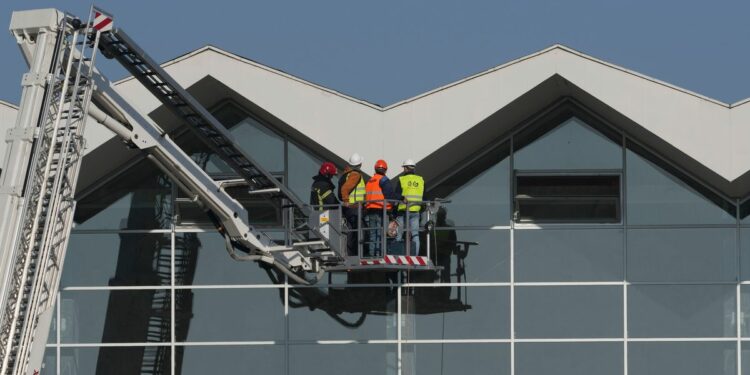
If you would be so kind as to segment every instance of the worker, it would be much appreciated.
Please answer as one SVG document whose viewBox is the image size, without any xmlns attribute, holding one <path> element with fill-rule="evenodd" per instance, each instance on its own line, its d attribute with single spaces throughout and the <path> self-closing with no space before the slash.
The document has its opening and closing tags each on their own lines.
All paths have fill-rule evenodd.
<svg viewBox="0 0 750 375">
<path fill-rule="evenodd" d="M 337 168 L 332 162 L 323 162 L 317 175 L 313 177 L 313 183 L 311 188 L 310 201 L 311 206 L 318 211 L 322 211 L 333 208 L 338 202 L 335 192 L 335 187 L 331 178 L 337 174 Z"/>
<path fill-rule="evenodd" d="M 365 186 L 366 196 L 366 214 L 365 219 L 368 229 L 368 251 L 366 256 L 374 256 L 378 257 L 384 255 L 381 253 L 382 245 L 382 237 L 384 225 L 383 221 L 384 209 L 387 216 L 389 216 L 393 206 L 388 200 L 394 200 L 395 196 L 390 181 L 386 175 L 387 169 L 387 163 L 383 160 L 378 160 L 374 166 L 375 174 L 368 181 Z"/>
<path fill-rule="evenodd" d="M 365 183 L 364 174 L 361 172 L 362 158 L 358 153 L 354 153 L 348 158 L 348 163 L 338 181 L 338 197 L 343 206 L 342 212 L 348 223 L 350 231 L 347 237 L 347 246 L 349 255 L 355 255 L 357 252 L 357 244 L 359 241 L 357 230 L 360 224 L 358 218 L 359 205 L 364 201 L 365 195 Z"/>
<path fill-rule="evenodd" d="M 402 162 L 403 172 L 395 185 L 395 197 L 399 201 L 396 218 L 399 228 L 396 240 L 402 241 L 406 230 L 405 223 L 408 223 L 408 227 L 409 233 L 406 239 L 415 245 L 410 250 L 410 255 L 418 255 L 420 250 L 419 227 L 420 229 L 421 204 L 425 187 L 423 178 L 415 173 L 416 169 L 415 163 L 412 159 L 408 159 Z"/>
</svg>

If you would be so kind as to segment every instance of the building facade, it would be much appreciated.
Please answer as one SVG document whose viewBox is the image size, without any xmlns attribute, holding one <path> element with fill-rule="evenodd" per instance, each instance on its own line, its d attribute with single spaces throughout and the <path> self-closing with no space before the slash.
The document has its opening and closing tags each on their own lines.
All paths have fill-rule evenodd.
<svg viewBox="0 0 750 375">
<path fill-rule="evenodd" d="M 750 331 L 744 313 L 750 313 L 750 202 L 746 203 L 750 158 L 737 139 L 749 132 L 743 103 L 726 105 L 597 60 L 559 45 L 395 105 L 379 108 L 208 46 L 164 65 L 182 83 L 228 128 L 242 148 L 304 199 L 314 176 L 323 159 L 341 166 L 352 151 L 364 155 L 366 173 L 380 157 L 397 166 L 405 158 L 416 158 L 418 171 L 426 177 L 426 197 L 448 199 L 437 218 L 430 243 L 434 260 L 445 269 L 437 274 L 410 274 L 400 280 L 384 274 L 332 274 L 317 286 L 299 286 L 256 264 L 232 261 L 225 253 L 223 239 L 202 212 L 147 160 L 102 133 L 92 135 L 83 167 L 74 228 L 69 245 L 43 373 L 56 374 L 409 374 L 722 374 L 750 374 Z M 118 90 L 167 128 L 203 168 L 217 178 L 232 178 L 231 173 L 132 80 L 119 81 Z M 254 223 L 280 244 L 288 240 L 287 211 L 273 202 L 243 200 Z M 367 139 L 364 130 L 374 128 L 380 136 Z"/>
</svg>

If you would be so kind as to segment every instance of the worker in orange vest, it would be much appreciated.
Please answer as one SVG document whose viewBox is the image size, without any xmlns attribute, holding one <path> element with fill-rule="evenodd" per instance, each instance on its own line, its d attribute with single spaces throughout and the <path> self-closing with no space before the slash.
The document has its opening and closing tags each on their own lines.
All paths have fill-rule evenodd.
<svg viewBox="0 0 750 375">
<path fill-rule="evenodd" d="M 393 200 L 395 197 L 390 181 L 385 174 L 388 168 L 387 163 L 383 160 L 378 160 L 374 165 L 375 173 L 367 182 L 365 188 L 365 197 L 366 201 L 365 208 L 366 213 L 365 218 L 365 222 L 368 228 L 368 237 L 367 250 L 364 256 L 377 257 L 382 256 L 382 237 L 384 225 L 383 220 L 383 213 L 384 205 L 387 216 L 390 216 L 390 212 L 393 208 L 393 205 L 385 200 Z"/>
</svg>

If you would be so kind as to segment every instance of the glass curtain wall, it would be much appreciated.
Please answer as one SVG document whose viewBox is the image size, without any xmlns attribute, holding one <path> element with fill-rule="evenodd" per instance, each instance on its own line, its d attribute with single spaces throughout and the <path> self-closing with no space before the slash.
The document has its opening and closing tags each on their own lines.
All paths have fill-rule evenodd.
<svg viewBox="0 0 750 375">
<path fill-rule="evenodd" d="M 146 162 L 136 165 L 78 204 L 77 225 L 71 239 L 45 364 L 48 372 L 63 374 L 203 374 L 212 372 L 282 374 L 563 374 L 750 374 L 750 349 L 742 351 L 743 339 L 750 336 L 744 317 L 750 310 L 750 271 L 750 244 L 750 220 L 740 216 L 736 204 L 701 186 L 616 131 L 572 118 L 559 123 L 524 128 L 475 157 L 458 172 L 427 188 L 428 196 L 449 199 L 435 218 L 435 232 L 429 244 L 436 263 L 445 269 L 436 275 L 411 274 L 401 279 L 384 274 L 335 274 L 313 288 L 289 284 L 279 275 L 256 264 L 233 262 L 227 255 L 220 235 L 198 220 L 173 220 L 181 204 L 179 191 Z M 516 220 L 516 175 L 562 176 L 574 174 L 616 176 L 620 180 L 618 222 L 533 222 Z M 233 106 L 216 113 L 252 156 L 270 146 L 262 161 L 304 199 L 320 159 Z"/>
</svg>

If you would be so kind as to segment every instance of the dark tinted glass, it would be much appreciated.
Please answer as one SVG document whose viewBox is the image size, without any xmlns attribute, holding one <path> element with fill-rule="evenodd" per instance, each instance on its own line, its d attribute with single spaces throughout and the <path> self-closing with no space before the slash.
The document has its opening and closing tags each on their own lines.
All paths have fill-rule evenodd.
<svg viewBox="0 0 750 375">
<path fill-rule="evenodd" d="M 619 176 L 563 175 L 518 175 L 516 179 L 516 194 L 515 199 L 516 219 L 520 222 L 619 222 L 620 187 Z"/>
<path fill-rule="evenodd" d="M 163 342 L 171 340 L 170 290 L 114 290 L 112 291 L 62 291 L 61 296 L 61 314 L 62 320 L 61 339 L 63 343 L 124 343 Z"/>
<path fill-rule="evenodd" d="M 628 353 L 628 369 L 631 374 L 689 375 L 732 375 L 736 374 L 737 355 L 736 342 L 667 342 L 663 343 L 651 342 L 635 342 L 629 344 Z"/>
<path fill-rule="evenodd" d="M 649 282 L 707 282 L 736 281 L 738 277 L 737 262 L 737 230 L 733 228 L 692 228 L 688 229 L 632 229 L 628 231 L 628 276 L 628 281 Z"/>
<path fill-rule="evenodd" d="M 431 253 L 436 265 L 444 268 L 437 276 L 441 282 L 503 282 L 509 280 L 510 268 L 509 264 L 510 254 L 510 234 L 508 230 L 454 230 L 444 229 L 435 231 L 431 248 Z"/>
<path fill-rule="evenodd" d="M 279 280 L 278 273 L 270 268 L 265 268 L 254 262 L 244 262 L 233 260 L 227 252 L 224 237 L 216 232 L 206 232 L 204 233 L 176 233 L 175 238 L 175 284 L 180 285 L 231 285 L 268 284 Z"/>
<path fill-rule="evenodd" d="M 623 371 L 623 343 L 517 343 L 515 350 L 516 356 L 515 373 L 519 375 L 579 375 L 586 374 L 609 375 L 621 375 Z"/>
<path fill-rule="evenodd" d="M 246 113 L 233 104 L 229 104 L 220 108 L 214 112 L 215 117 L 227 127 L 234 141 L 246 154 L 252 158 L 268 171 L 273 172 L 279 172 L 284 170 L 284 139 L 280 136 L 265 126 L 259 121 Z"/>
<path fill-rule="evenodd" d="M 633 285 L 628 288 L 628 329 L 630 337 L 730 337 L 736 335 L 736 324 L 734 316 L 736 315 L 736 287 L 732 285 Z"/>
<path fill-rule="evenodd" d="M 419 339 L 500 339 L 509 337 L 509 315 L 510 311 L 509 288 L 505 287 L 431 287 L 405 288 L 410 296 L 401 299 L 405 314 L 402 323 L 402 334 L 404 338 Z"/>
<path fill-rule="evenodd" d="M 516 337 L 521 338 L 610 338 L 623 336 L 623 306 L 622 287 L 616 286 L 558 286 L 552 287 L 530 286 L 528 287 L 516 287 L 515 293 L 515 325 Z"/>
<path fill-rule="evenodd" d="M 61 287 L 76 286 L 136 286 L 152 285 L 157 286 L 170 284 L 171 238 L 170 234 L 156 233 L 87 234 L 79 234 L 73 233 L 70 238 L 61 283 Z"/>
<path fill-rule="evenodd" d="M 288 142 L 288 162 L 287 169 L 288 183 L 287 185 L 304 203 L 309 194 L 312 182 L 312 178 L 317 172 L 323 160 L 321 160 L 297 146 L 292 142 Z M 336 180 L 334 177 L 334 184 L 336 184 Z"/>
<path fill-rule="evenodd" d="M 426 199 L 443 198 L 452 201 L 444 206 L 444 220 L 436 222 L 438 226 L 485 226 L 508 225 L 510 218 L 510 178 L 508 157 L 509 153 L 509 147 L 506 143 L 491 150 L 436 186 L 426 185 Z"/>
<path fill-rule="evenodd" d="M 363 288 L 296 288 L 290 290 L 290 300 L 297 302 L 325 299 L 316 304 L 307 303 L 298 307 L 290 308 L 289 313 L 289 336 L 291 340 L 340 340 L 345 339 L 354 340 L 395 339 L 397 335 L 397 317 L 395 313 L 397 309 L 396 292 L 390 288 Z"/>
<path fill-rule="evenodd" d="M 627 156 L 627 176 L 626 183 L 627 195 L 628 223 L 637 225 L 660 224 L 732 224 L 736 223 L 735 214 L 735 206 L 718 196 L 712 193 L 698 183 L 641 149 L 632 145 L 628 148 L 636 148 L 638 154 L 628 149 Z"/>
<path fill-rule="evenodd" d="M 185 375 L 230 374 L 251 374 L 280 375 L 284 374 L 285 362 L 285 347 L 281 345 L 223 346 L 188 346 L 175 348 L 176 352 L 176 374 Z"/>
<path fill-rule="evenodd" d="M 593 129 L 577 118 L 571 118 L 561 124 L 557 123 L 529 127 L 514 137 L 514 168 L 518 170 L 603 169 L 622 169 L 622 149 L 620 141 L 616 142 L 598 131 Z M 607 133 L 614 139 L 620 136 Z M 550 128 L 551 124 L 555 128 Z"/>
<path fill-rule="evenodd" d="M 150 229 L 169 228 L 171 224 L 172 212 L 171 181 L 148 160 L 144 160 L 129 169 L 78 201 L 75 212 L 76 229 Z"/>
<path fill-rule="evenodd" d="M 323 374 L 330 375 L 374 375 L 397 374 L 397 346 L 393 344 L 347 344 L 345 345 L 290 345 L 289 350 L 289 375 L 298 375 Z"/>
<path fill-rule="evenodd" d="M 532 230 L 516 230 L 514 234 L 514 242 L 515 254 L 514 260 L 516 281 L 526 282 L 619 281 L 623 280 L 623 230 L 619 229 L 543 230 L 534 229 Z"/>
<path fill-rule="evenodd" d="M 60 356 L 60 375 L 99 374 L 125 375 L 132 374 L 171 374 L 171 350 L 169 346 L 160 346 L 158 347 L 110 347 L 62 348 Z"/>
<path fill-rule="evenodd" d="M 510 345 L 493 343 L 467 344 L 444 343 L 442 344 L 402 344 L 402 373 L 415 375 L 426 374 L 498 375 L 510 375 Z"/>
</svg>

